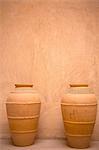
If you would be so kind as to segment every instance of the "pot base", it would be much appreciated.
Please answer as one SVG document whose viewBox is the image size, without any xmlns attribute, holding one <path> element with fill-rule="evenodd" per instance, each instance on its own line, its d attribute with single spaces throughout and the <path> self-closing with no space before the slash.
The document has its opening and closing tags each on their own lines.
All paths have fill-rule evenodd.
<svg viewBox="0 0 99 150">
<path fill-rule="evenodd" d="M 81 149 L 88 148 L 90 145 L 90 137 L 78 137 L 72 136 L 74 137 L 68 136 L 67 139 L 67 145 L 73 148 Z"/>
<path fill-rule="evenodd" d="M 36 133 L 27 133 L 21 134 L 23 133 L 19 134 L 14 133 L 13 132 L 12 136 L 11 140 L 12 138 L 12 143 L 16 146 L 22 146 L 20 147 L 28 146 L 34 144 Z"/>
</svg>

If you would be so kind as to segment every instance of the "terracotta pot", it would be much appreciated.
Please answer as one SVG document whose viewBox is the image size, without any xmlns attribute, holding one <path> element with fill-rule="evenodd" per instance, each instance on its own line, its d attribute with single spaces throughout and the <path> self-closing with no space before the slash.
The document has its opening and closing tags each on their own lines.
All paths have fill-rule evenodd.
<svg viewBox="0 0 99 150">
<path fill-rule="evenodd" d="M 97 104 L 97 102 L 95 96 L 93 92 L 88 86 L 89 85 L 79 85 L 75 84 L 77 85 L 70 85 L 70 90 L 69 88 L 68 93 L 63 96 L 61 103 L 62 114 L 63 116 L 64 126 L 66 134 L 67 139 L 67 143 L 70 147 L 79 148 L 85 148 L 89 147 L 90 143 L 90 141 L 92 134 L 96 118 Z"/>
<path fill-rule="evenodd" d="M 38 121 L 40 113 L 40 107 L 41 105 L 40 98 L 39 94 L 35 91 L 33 90 L 32 85 L 15 84 L 15 91 L 10 93 L 10 94 L 7 100 L 6 105 L 7 113 L 9 124 L 10 129 L 11 133 L 11 136 L 13 144 L 19 146 L 24 146 L 33 144 L 34 142 L 37 131 Z"/>
</svg>

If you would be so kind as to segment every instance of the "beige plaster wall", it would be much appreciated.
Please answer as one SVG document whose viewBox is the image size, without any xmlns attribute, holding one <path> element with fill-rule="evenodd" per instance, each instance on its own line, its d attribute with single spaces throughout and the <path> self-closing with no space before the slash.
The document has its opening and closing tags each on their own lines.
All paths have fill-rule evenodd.
<svg viewBox="0 0 99 150">
<path fill-rule="evenodd" d="M 75 82 L 88 83 L 94 90 L 98 101 L 99 97 L 99 36 L 99 2 L 95 0 L 77 0 L 75 3 L 75 0 L 20 0 L 4 0 L 0 2 L 0 43 L 1 41 L 0 48 L 0 138 L 9 137 L 9 133 L 8 124 L 6 116 L 5 103 L 8 93 L 14 89 L 14 83 L 33 83 L 35 88 L 42 94 L 42 104 L 41 115 L 39 125 L 39 132 L 38 136 L 41 138 L 64 138 L 64 132 L 60 106 L 61 95 L 65 92 L 68 87 L 68 83 L 77 83 Z M 98 110 L 97 120 L 93 136 L 93 139 L 99 140 L 99 112 Z"/>
</svg>

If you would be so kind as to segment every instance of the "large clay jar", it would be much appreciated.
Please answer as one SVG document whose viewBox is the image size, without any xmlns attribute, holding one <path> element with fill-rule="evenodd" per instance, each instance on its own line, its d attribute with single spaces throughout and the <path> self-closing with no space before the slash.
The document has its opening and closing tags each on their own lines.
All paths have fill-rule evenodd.
<svg viewBox="0 0 99 150">
<path fill-rule="evenodd" d="M 41 107 L 40 97 L 38 93 L 34 90 L 33 91 L 32 85 L 15 84 L 15 91 L 10 93 L 9 97 L 8 98 L 6 103 L 7 113 L 9 124 L 10 129 L 11 133 L 11 136 L 13 144 L 17 146 L 25 146 L 33 144 L 36 136 L 37 131 L 38 121 L 40 113 L 40 105 Z"/>
<path fill-rule="evenodd" d="M 88 86 L 89 85 L 79 85 L 75 84 L 71 85 L 70 86 L 70 90 L 69 88 L 68 93 L 63 96 L 61 103 L 62 113 L 63 117 L 64 125 L 65 130 L 67 139 L 67 143 L 70 147 L 79 148 L 85 148 L 89 147 L 90 143 L 90 141 L 92 134 L 96 118 L 97 104 L 95 96 L 93 92 Z"/>
</svg>

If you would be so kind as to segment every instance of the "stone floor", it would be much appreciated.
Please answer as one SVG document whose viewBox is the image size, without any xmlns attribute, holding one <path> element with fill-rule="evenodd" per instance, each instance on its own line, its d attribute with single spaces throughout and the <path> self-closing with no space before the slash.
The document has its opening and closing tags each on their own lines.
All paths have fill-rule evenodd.
<svg viewBox="0 0 99 150">
<path fill-rule="evenodd" d="M 0 150 L 76 150 L 76 149 L 68 147 L 66 144 L 65 140 L 59 139 L 49 139 L 43 140 L 45 139 L 40 140 L 36 140 L 35 144 L 31 146 L 23 147 L 19 147 L 13 146 L 9 140 L 7 139 L 3 139 L 1 140 L 0 141 Z M 99 150 L 99 141 L 94 141 L 92 142 L 91 143 L 91 147 L 83 150 Z"/>
</svg>

